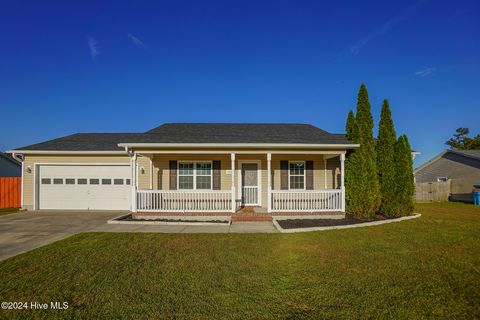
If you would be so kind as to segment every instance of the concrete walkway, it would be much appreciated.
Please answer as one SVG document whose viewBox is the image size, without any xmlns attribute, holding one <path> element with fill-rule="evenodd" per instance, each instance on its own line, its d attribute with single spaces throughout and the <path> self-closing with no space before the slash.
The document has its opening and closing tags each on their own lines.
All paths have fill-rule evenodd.
<svg viewBox="0 0 480 320">
<path fill-rule="evenodd" d="M 271 222 L 239 222 L 228 225 L 217 226 L 207 225 L 194 226 L 174 225 L 119 225 L 106 223 L 109 219 L 121 215 L 123 212 L 69 211 L 29 211 L 0 216 L 0 260 L 16 255 L 81 232 L 150 232 L 173 233 L 270 233 L 277 231 Z"/>
</svg>

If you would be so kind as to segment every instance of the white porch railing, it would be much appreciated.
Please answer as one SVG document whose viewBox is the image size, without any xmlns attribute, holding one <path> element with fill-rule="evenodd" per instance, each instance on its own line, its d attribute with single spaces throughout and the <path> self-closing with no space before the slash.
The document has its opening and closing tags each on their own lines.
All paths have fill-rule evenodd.
<svg viewBox="0 0 480 320">
<path fill-rule="evenodd" d="M 232 208 L 232 191 L 228 190 L 147 190 L 137 190 L 137 211 L 146 212 L 230 212 Z"/>
<path fill-rule="evenodd" d="M 272 204 L 271 208 L 272 212 L 311 212 L 334 211 L 342 211 L 342 191 L 339 189 L 334 189 L 332 190 L 303 190 L 299 191 L 287 190 L 272 190 Z"/>
</svg>

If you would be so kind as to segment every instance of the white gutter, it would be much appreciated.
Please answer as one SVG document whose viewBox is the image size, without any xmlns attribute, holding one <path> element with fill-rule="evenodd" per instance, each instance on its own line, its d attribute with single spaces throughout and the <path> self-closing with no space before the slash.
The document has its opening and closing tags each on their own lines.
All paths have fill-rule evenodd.
<svg viewBox="0 0 480 320">
<path fill-rule="evenodd" d="M 80 155 L 84 154 L 88 155 L 93 154 L 106 154 L 111 155 L 109 154 L 116 155 L 125 155 L 125 151 L 78 151 L 46 150 L 8 150 L 7 153 L 11 153 L 32 154 L 53 154 L 57 155 L 59 154 L 76 155 Z"/>
<path fill-rule="evenodd" d="M 252 143 L 251 143 L 119 143 L 118 146 L 124 148 L 126 151 L 75 151 L 53 150 L 7 150 L 6 153 L 17 154 L 53 154 L 57 155 L 61 154 L 70 155 L 124 155 L 129 153 L 131 148 L 211 148 L 250 148 L 255 149 L 272 148 L 311 149 L 316 149 L 320 148 L 325 149 L 334 149 L 343 150 L 353 148 L 358 148 L 360 144 L 295 144 L 291 143 L 287 144 Z"/>
<path fill-rule="evenodd" d="M 309 148 L 318 148 L 341 149 L 355 148 L 359 147 L 359 144 L 301 144 L 289 143 L 285 144 L 281 143 L 119 143 L 118 145 L 119 147 L 152 148 L 198 148 L 219 147 L 226 148 L 224 147 L 241 148 L 304 148 L 302 149 Z"/>
</svg>

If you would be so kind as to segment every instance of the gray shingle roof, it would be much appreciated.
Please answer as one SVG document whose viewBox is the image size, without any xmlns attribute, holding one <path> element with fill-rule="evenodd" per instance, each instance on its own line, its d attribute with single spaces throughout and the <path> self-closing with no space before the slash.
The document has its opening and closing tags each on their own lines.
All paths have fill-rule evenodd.
<svg viewBox="0 0 480 320">
<path fill-rule="evenodd" d="M 248 143 L 315 144 L 334 144 L 339 145 L 352 143 L 342 134 L 332 134 L 308 124 L 273 124 L 207 123 L 167 123 L 152 129 L 144 133 L 79 133 L 19 148 L 16 150 L 55 151 L 119 151 L 124 149 L 117 147 L 119 143 L 224 143 Z"/>
<path fill-rule="evenodd" d="M 0 157 L 18 166 L 21 166 L 21 163 L 7 154 L 4 153 L 0 151 Z"/>
<path fill-rule="evenodd" d="M 301 143 L 306 144 L 335 143 L 333 144 L 351 143 L 346 139 L 344 135 L 331 134 L 312 125 L 306 124 L 253 124 L 231 123 L 167 123 L 146 132 L 154 136 L 150 136 L 155 142 L 164 143 Z"/>
<path fill-rule="evenodd" d="M 459 150 L 453 149 L 455 150 L 447 150 L 450 152 L 456 153 L 461 155 L 473 158 L 480 159 L 480 150 Z"/>
</svg>

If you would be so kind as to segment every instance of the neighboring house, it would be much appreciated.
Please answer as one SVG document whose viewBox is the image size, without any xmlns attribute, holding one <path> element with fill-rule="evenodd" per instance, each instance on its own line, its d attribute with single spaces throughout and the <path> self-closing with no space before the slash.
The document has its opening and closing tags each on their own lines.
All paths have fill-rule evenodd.
<svg viewBox="0 0 480 320">
<path fill-rule="evenodd" d="M 451 193 L 450 200 L 457 201 L 473 202 L 472 190 L 474 184 L 480 184 L 480 150 L 446 150 L 421 166 L 414 170 L 416 183 L 443 181 L 451 180 Z"/>
<path fill-rule="evenodd" d="M 137 216 L 166 215 L 230 215 L 246 205 L 256 207 L 256 211 L 274 214 L 306 214 L 343 215 L 345 211 L 344 169 L 344 158 L 347 150 L 359 146 L 347 140 L 343 134 L 332 134 L 308 124 L 262 124 L 173 123 L 162 125 L 144 133 L 79 133 L 9 151 L 23 156 L 23 206 L 27 209 L 67 209 L 132 210 Z"/>
<path fill-rule="evenodd" d="M 7 155 L 2 152 L 0 152 L 0 177 L 17 177 L 21 176 L 21 164 L 17 161 L 11 157 Z"/>
</svg>

